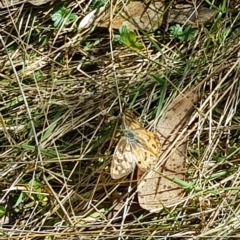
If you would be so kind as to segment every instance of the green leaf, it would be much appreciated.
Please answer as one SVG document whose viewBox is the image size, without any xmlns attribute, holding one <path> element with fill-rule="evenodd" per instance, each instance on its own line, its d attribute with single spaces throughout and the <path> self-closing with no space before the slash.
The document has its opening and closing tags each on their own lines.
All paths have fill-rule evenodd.
<svg viewBox="0 0 240 240">
<path fill-rule="evenodd" d="M 141 50 L 143 47 L 141 43 L 137 41 L 137 37 L 135 33 L 127 28 L 126 26 L 122 26 L 119 30 L 119 35 L 116 36 L 115 39 L 116 40 L 125 45 L 135 50 Z"/>
<path fill-rule="evenodd" d="M 6 211 L 6 209 L 2 206 L 0 206 L 0 218 L 1 218 L 5 215 Z"/>
<path fill-rule="evenodd" d="M 172 35 L 177 37 L 178 36 L 181 34 L 182 34 L 182 29 L 180 25 L 179 24 L 175 24 L 177 25 L 172 26 L 169 28 L 170 32 Z"/>
<path fill-rule="evenodd" d="M 179 24 L 175 24 L 177 25 L 172 26 L 169 28 L 170 32 L 170 34 L 174 36 L 180 40 L 181 41 L 188 41 L 193 39 L 195 34 L 195 30 L 188 26 L 187 27 L 183 29 Z"/>
<path fill-rule="evenodd" d="M 20 202 L 21 204 L 23 200 L 25 195 L 22 191 L 17 199 L 16 203 L 14 204 L 13 208 L 15 208 L 20 205 Z"/>
<path fill-rule="evenodd" d="M 108 0 L 93 0 L 90 5 L 90 8 L 93 9 L 97 9 L 103 6 L 107 3 Z"/>
<path fill-rule="evenodd" d="M 228 174 L 228 171 L 224 170 L 221 170 L 217 172 L 212 174 L 209 178 L 209 180 L 212 180 L 217 179 L 224 176 Z"/>
<path fill-rule="evenodd" d="M 76 19 L 77 19 L 77 15 L 73 13 L 70 13 L 71 10 L 64 7 L 61 8 L 51 15 L 51 18 L 54 23 L 53 22 L 54 27 L 59 28 L 64 21 L 64 25 L 67 25 Z"/>
<path fill-rule="evenodd" d="M 160 116 L 159 115 L 162 109 L 164 104 L 164 100 L 166 96 L 167 90 L 167 84 L 168 84 L 167 80 L 163 77 L 161 77 L 156 75 L 152 75 L 153 79 L 158 83 L 161 89 L 158 102 L 158 106 L 156 116 Z"/>
</svg>

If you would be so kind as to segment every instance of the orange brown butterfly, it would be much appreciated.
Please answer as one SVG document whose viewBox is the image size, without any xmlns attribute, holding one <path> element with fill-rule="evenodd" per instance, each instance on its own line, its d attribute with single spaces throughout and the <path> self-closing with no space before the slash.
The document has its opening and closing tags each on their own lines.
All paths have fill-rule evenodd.
<svg viewBox="0 0 240 240">
<path fill-rule="evenodd" d="M 134 115 L 130 110 L 126 109 L 123 114 L 124 136 L 122 136 L 117 145 L 114 152 L 110 170 L 111 177 L 114 179 L 118 179 L 123 177 L 129 174 L 134 170 L 136 165 L 144 172 L 148 171 L 154 167 L 157 163 L 160 155 L 161 149 L 161 145 L 159 139 L 156 134 L 143 128 Z"/>
</svg>

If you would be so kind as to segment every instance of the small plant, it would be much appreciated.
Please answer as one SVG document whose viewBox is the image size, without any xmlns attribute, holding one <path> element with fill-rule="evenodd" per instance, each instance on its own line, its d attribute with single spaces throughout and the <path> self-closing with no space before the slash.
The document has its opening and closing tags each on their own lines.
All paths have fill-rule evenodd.
<svg viewBox="0 0 240 240">
<path fill-rule="evenodd" d="M 31 180 L 28 184 L 23 184 L 26 186 L 22 187 L 22 191 L 23 190 L 18 197 L 14 206 L 12 207 L 14 208 L 16 212 L 21 212 L 32 207 L 36 204 L 36 202 L 42 207 L 46 206 L 47 204 L 47 200 L 46 196 L 43 192 L 42 190 L 41 183 L 37 180 Z M 29 190 L 32 189 L 32 191 Z"/>
<path fill-rule="evenodd" d="M 51 15 L 51 18 L 54 23 L 53 22 L 54 27 L 58 28 L 60 27 L 63 22 L 65 26 L 66 25 L 67 25 L 76 19 L 77 19 L 77 15 L 73 13 L 70 13 L 71 10 L 64 7 L 61 8 Z"/>
<path fill-rule="evenodd" d="M 181 41 L 188 41 L 193 39 L 194 38 L 195 30 L 188 26 L 186 28 L 182 28 L 179 24 L 175 24 L 177 25 L 172 26 L 169 28 L 171 35 L 175 36 L 177 38 Z"/>
<path fill-rule="evenodd" d="M 141 43 L 137 41 L 137 37 L 135 33 L 127 28 L 126 26 L 121 26 L 123 27 L 119 28 L 119 35 L 116 35 L 114 39 L 125 45 L 135 50 L 141 50 L 143 47 Z"/>
<path fill-rule="evenodd" d="M 107 3 L 108 0 L 93 0 L 90 6 L 91 9 L 97 9 L 103 6 Z"/>
</svg>

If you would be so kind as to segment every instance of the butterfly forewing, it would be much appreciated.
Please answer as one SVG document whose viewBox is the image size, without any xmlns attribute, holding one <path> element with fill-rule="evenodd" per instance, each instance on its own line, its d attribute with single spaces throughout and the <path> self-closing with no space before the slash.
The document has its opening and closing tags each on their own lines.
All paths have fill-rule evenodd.
<svg viewBox="0 0 240 240">
<path fill-rule="evenodd" d="M 126 130 L 141 129 L 141 125 L 137 120 L 134 115 L 130 110 L 126 109 L 124 112 L 123 116 L 123 120 L 124 126 Z"/>
<path fill-rule="evenodd" d="M 133 171 L 135 167 L 136 163 L 135 159 L 133 159 L 132 152 L 130 146 L 127 141 L 126 137 L 122 137 L 119 141 L 116 147 L 114 152 L 110 170 L 111 177 L 114 179 L 118 179 L 123 177 L 127 175 Z"/>
</svg>

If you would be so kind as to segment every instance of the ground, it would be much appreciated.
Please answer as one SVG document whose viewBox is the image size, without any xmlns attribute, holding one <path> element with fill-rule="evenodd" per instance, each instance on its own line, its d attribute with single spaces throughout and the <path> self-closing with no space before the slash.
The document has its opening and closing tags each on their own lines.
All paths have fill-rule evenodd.
<svg viewBox="0 0 240 240">
<path fill-rule="evenodd" d="M 1 30 L 0 119 L 1 239 L 41 239 L 121 239 L 224 239 L 236 237 L 239 232 L 239 145 L 239 32 L 239 6 L 231 1 L 199 2 L 199 6 L 207 9 L 211 16 L 197 15 L 189 21 L 186 15 L 190 10 L 179 20 L 176 13 L 178 6 L 174 0 L 164 8 L 168 14 L 159 11 L 157 17 L 160 21 L 154 22 L 154 29 L 140 29 L 136 21 L 133 28 L 108 24 L 116 14 L 129 23 L 131 16 L 120 15 L 130 2 L 91 1 L 87 4 L 82 1 L 44 1 L 40 2 L 28 1 L 24 3 L 15 1 L 12 5 L 6 2 L 0 4 L 1 18 Z M 161 131 L 157 122 L 164 120 L 173 101 L 195 87 L 198 101 L 191 101 L 193 109 L 184 128 L 178 129 L 178 135 L 184 135 L 186 149 L 183 160 L 184 177 L 170 179 L 183 193 L 181 200 L 170 206 L 165 206 L 157 214 L 141 208 L 138 203 L 135 174 L 114 181 L 110 175 L 111 162 L 117 143 L 124 134 L 123 113 L 126 108 L 131 109 L 141 127 L 157 134 Z M 191 12 L 197 8 L 189 0 Z M 182 1 L 182 6 L 186 6 L 186 2 Z M 146 6 L 153 2 L 146 1 Z M 169 149 L 165 146 L 163 153 Z"/>
</svg>

